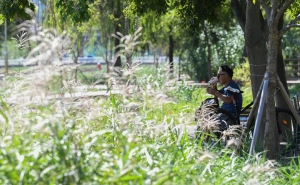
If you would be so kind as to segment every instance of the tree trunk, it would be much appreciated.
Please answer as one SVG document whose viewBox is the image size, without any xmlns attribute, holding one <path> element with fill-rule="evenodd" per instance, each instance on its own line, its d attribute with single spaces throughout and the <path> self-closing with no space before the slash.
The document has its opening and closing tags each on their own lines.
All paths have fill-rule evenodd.
<svg viewBox="0 0 300 185">
<path fill-rule="evenodd" d="M 266 113 L 262 117 L 267 119 L 261 121 L 262 124 L 259 130 L 259 137 L 264 135 L 264 138 L 258 138 L 258 144 L 263 142 L 264 150 L 267 151 L 267 158 L 273 159 L 279 151 L 279 141 L 278 128 L 276 124 L 275 111 L 275 97 L 274 95 L 277 84 L 276 83 L 277 73 L 284 86 L 287 91 L 287 85 L 282 54 L 281 43 L 281 38 L 278 38 L 278 29 L 281 29 L 283 24 L 283 19 L 279 20 L 279 24 L 269 17 L 268 18 L 269 26 L 263 21 L 263 17 L 260 11 L 260 4 L 257 0 L 254 5 L 253 1 L 247 1 L 246 17 L 243 12 L 238 0 L 231 0 L 231 7 L 241 27 L 244 31 L 246 51 L 249 59 L 251 76 L 253 97 L 256 97 L 259 87 L 262 82 L 264 72 L 267 70 L 269 77 L 269 82 L 266 102 Z M 286 103 L 281 93 L 277 95 L 276 100 L 277 106 L 286 107 Z M 266 47 L 266 36 L 268 36 L 268 51 Z M 272 1 L 273 7 L 278 2 Z M 276 13 L 272 12 L 274 18 Z M 290 130 L 290 125 L 286 128 Z"/>
<path fill-rule="evenodd" d="M 276 154 L 279 154 L 279 138 L 275 115 L 275 99 L 274 94 L 276 89 L 277 67 L 277 54 L 279 41 L 278 34 L 278 29 L 277 25 L 274 24 L 274 20 L 272 18 L 270 21 L 269 37 L 268 46 L 269 46 L 268 53 L 268 60 L 267 71 L 269 75 L 269 80 L 268 91 L 266 101 L 266 122 L 264 138 L 264 150 L 267 151 L 266 156 L 269 159 L 274 159 Z"/>
<path fill-rule="evenodd" d="M 170 73 L 173 74 L 174 72 L 174 67 L 173 58 L 174 46 L 174 42 L 172 34 L 172 27 L 173 26 L 169 25 L 170 34 L 169 35 L 169 59 Z"/>
<path fill-rule="evenodd" d="M 74 76 L 74 80 L 76 84 L 77 82 L 78 78 L 77 80 L 78 72 L 78 67 L 77 66 L 78 62 L 78 58 L 76 58 L 74 62 L 75 64 Z"/>
<path fill-rule="evenodd" d="M 238 0 L 231 0 L 230 5 L 231 8 L 240 26 L 243 31 L 244 32 L 245 32 L 246 16 Z"/>
<path fill-rule="evenodd" d="M 260 5 L 257 1 L 254 5 L 252 1 L 248 1 L 247 6 L 246 15 L 245 34 L 245 45 L 250 65 L 251 83 L 252 85 L 253 101 L 256 96 L 258 92 L 260 86 L 263 80 L 263 77 L 266 70 L 267 54 L 266 39 L 262 30 L 260 11 Z M 263 119 L 260 126 L 256 148 L 257 151 L 263 151 L 263 145 L 259 145 L 263 143 L 263 137 L 265 125 L 265 121 Z M 265 112 L 262 117 L 263 118 L 265 117 Z"/>
<path fill-rule="evenodd" d="M 115 60 L 114 68 L 115 67 L 119 67 L 121 68 L 122 66 L 121 61 L 121 57 L 119 55 L 120 48 L 116 46 L 119 46 L 120 42 L 121 41 L 117 38 L 114 39 L 115 53 L 115 57 L 118 57 Z M 116 36 L 119 31 L 120 33 L 119 20 L 121 16 L 121 7 L 120 0 L 117 0 L 117 11 L 115 15 L 115 19 L 117 19 L 117 21 L 115 21 L 115 30 L 114 34 L 115 32 Z"/>
<path fill-rule="evenodd" d="M 120 48 L 119 47 L 116 47 L 117 46 L 121 43 L 120 42 L 119 39 L 115 38 L 115 42 L 113 43 L 115 43 L 115 47 L 115 51 L 114 51 L 116 59 L 115 60 L 114 67 L 122 67 L 121 58 L 119 55 Z M 115 33 L 119 32 L 119 30 L 118 26 L 116 26 Z"/>
<path fill-rule="evenodd" d="M 210 42 L 207 46 L 208 48 L 208 52 L 207 50 L 208 54 L 207 58 L 208 62 L 208 76 L 210 80 L 212 77 L 212 72 L 211 68 L 212 70 L 211 63 L 211 45 Z"/>
<path fill-rule="evenodd" d="M 207 61 L 208 75 L 208 79 L 211 79 L 212 77 L 212 72 L 211 68 L 212 70 L 211 63 L 211 45 L 209 39 L 208 32 L 207 34 L 207 29 L 205 25 L 203 25 L 205 40 L 207 47 Z"/>
</svg>

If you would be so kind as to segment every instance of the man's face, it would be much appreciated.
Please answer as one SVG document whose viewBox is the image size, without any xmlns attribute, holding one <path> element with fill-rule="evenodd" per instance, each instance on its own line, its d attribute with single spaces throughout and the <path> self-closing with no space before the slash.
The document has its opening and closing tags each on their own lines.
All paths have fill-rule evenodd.
<svg viewBox="0 0 300 185">
<path fill-rule="evenodd" d="M 225 84 L 227 82 L 228 78 L 228 74 L 225 72 L 223 72 L 220 68 L 217 75 L 220 85 L 221 84 Z"/>
</svg>

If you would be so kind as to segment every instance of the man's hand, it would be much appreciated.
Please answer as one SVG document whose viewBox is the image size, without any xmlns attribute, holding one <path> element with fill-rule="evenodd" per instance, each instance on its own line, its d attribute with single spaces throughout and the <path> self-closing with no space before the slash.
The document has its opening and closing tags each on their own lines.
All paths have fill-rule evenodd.
<svg viewBox="0 0 300 185">
<path fill-rule="evenodd" d="M 215 88 L 211 87 L 207 87 L 206 90 L 207 93 L 212 95 L 216 95 L 215 94 L 217 91 Z"/>
</svg>

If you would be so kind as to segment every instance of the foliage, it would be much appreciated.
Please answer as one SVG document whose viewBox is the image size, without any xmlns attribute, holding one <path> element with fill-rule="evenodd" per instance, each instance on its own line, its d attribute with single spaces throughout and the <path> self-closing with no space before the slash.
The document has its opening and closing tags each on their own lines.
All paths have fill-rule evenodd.
<svg viewBox="0 0 300 185">
<path fill-rule="evenodd" d="M 175 88 L 170 94 L 175 97 L 178 101 L 189 102 L 193 99 L 193 92 L 194 92 L 196 87 L 195 86 L 191 86 L 186 83 L 182 80 L 181 83 L 181 85 L 175 87 Z"/>
<path fill-rule="evenodd" d="M 128 9 L 129 9 L 135 13 L 139 14 L 137 15 L 142 15 L 147 13 L 151 10 L 155 12 L 160 15 L 166 13 L 168 6 L 168 5 L 167 1 L 155 0 L 150 1 L 136 0 L 125 0 L 129 2 L 129 6 Z"/>
<path fill-rule="evenodd" d="M 289 58 L 298 58 L 300 55 L 299 51 L 300 49 L 298 42 L 299 44 L 299 30 L 297 29 L 292 29 L 286 33 L 283 37 L 282 45 L 283 49 L 283 53 L 284 57 L 288 59 Z"/>
<path fill-rule="evenodd" d="M 94 50 L 96 55 L 102 56 L 105 61 L 107 62 L 111 62 L 113 50 L 112 52 L 113 44 L 112 45 L 113 40 L 112 35 L 114 32 L 114 21 L 115 21 L 113 17 L 114 8 L 112 6 L 110 1 L 109 4 L 108 4 L 98 0 L 94 2 L 94 4 L 90 6 L 90 10 L 92 15 L 93 15 L 90 19 L 88 23 L 88 26 L 93 28 L 90 38 L 88 45 L 91 50 Z"/>
<path fill-rule="evenodd" d="M 0 119 L 1 126 L 0 179 L 0 184 L 172 184 L 273 184 L 287 182 L 297 182 L 299 165 L 293 162 L 286 168 L 273 161 L 265 160 L 262 153 L 255 156 L 247 156 L 248 150 L 243 150 L 241 156 L 237 155 L 230 147 L 226 148 L 221 147 L 219 143 L 206 143 L 203 139 L 195 140 L 189 137 L 188 128 L 195 126 L 194 113 L 199 103 L 207 96 L 204 89 L 196 89 L 184 83 L 177 85 L 167 72 L 166 67 L 162 66 L 156 70 L 153 66 L 149 69 L 141 69 L 141 65 L 129 70 L 129 74 L 136 77 L 136 84 L 124 84 L 122 80 L 116 80 L 111 75 L 108 80 L 115 82 L 111 89 L 102 96 L 88 96 L 91 92 L 83 90 L 79 83 L 74 83 L 73 79 L 68 77 L 68 72 L 72 70 L 69 66 L 55 65 L 49 61 L 49 65 L 37 65 L 14 76 L 7 76 L 1 83 L 2 90 L 1 94 Z M 47 36 L 40 36 L 43 45 L 52 46 L 53 50 L 41 46 L 32 51 L 32 55 L 41 56 L 54 55 L 54 51 L 66 44 L 64 36 L 50 32 L 45 32 Z M 53 83 L 57 83 L 57 77 L 65 84 L 66 95 L 53 94 L 53 87 L 58 88 Z M 61 78 L 63 73 L 66 78 Z"/>
<path fill-rule="evenodd" d="M 130 3 L 130 8 L 133 13 L 137 13 L 139 15 L 143 15 L 151 11 L 155 12 L 158 16 L 166 13 L 168 9 L 176 9 L 182 21 L 183 25 L 195 30 L 199 29 L 199 25 L 205 20 L 214 21 L 219 19 L 220 11 L 222 4 L 226 1 L 212 0 L 208 0 L 196 1 L 198 0 L 190 1 L 185 0 L 175 1 L 168 1 L 164 0 L 148 1 L 147 2 L 138 0 L 128 0 Z"/>
<path fill-rule="evenodd" d="M 251 84 L 250 71 L 250 67 L 249 62 L 247 58 L 245 58 L 245 62 L 241 64 L 234 68 L 234 76 L 233 78 L 237 80 L 238 83 L 244 86 L 249 87 Z"/>
<path fill-rule="evenodd" d="M 216 34 L 218 38 L 218 43 L 217 41 L 216 46 L 213 46 L 213 49 L 212 64 L 214 68 L 215 72 L 217 72 L 217 67 L 225 63 L 226 64 L 234 68 L 236 66 L 243 62 L 242 57 L 244 45 L 244 38 L 242 30 L 236 25 L 231 27 L 230 27 L 226 30 L 225 30 L 221 27 L 216 26 L 212 29 Z"/>
<path fill-rule="evenodd" d="M 63 22 L 66 22 L 69 17 L 71 21 L 74 25 L 77 25 L 79 23 L 87 21 L 90 19 L 91 15 L 88 8 L 88 3 L 92 3 L 95 1 L 93 0 L 75 0 L 77 1 L 69 0 L 57 0 L 56 5 L 57 8 L 59 8 L 59 12 L 62 17 Z"/>
<path fill-rule="evenodd" d="M 300 85 L 299 84 L 295 84 L 297 85 L 294 85 L 290 87 L 289 88 L 289 92 L 291 97 L 295 95 L 296 95 L 300 96 L 300 92 L 299 94 L 300 90 Z"/>
<path fill-rule="evenodd" d="M 198 30 L 200 25 L 206 20 L 210 22 L 215 22 L 220 19 L 221 11 L 222 4 L 226 1 L 222 0 L 200 0 L 202 1 L 196 0 L 191 0 L 193 1 L 187 0 L 181 0 L 179 1 L 175 1 L 174 6 L 177 7 L 179 14 L 183 21 L 182 22 L 184 25 L 194 30 Z"/>
<path fill-rule="evenodd" d="M 23 58 L 27 55 L 28 51 L 27 49 L 16 49 L 16 45 L 19 43 L 17 43 L 13 40 L 16 35 L 15 21 L 11 22 L 7 27 L 7 43 L 8 57 L 14 59 L 19 59 L 21 63 L 21 58 Z M 2 36 L 4 32 L 4 26 L 0 26 L 0 59 L 3 59 L 4 57 L 4 48 L 3 46 L 5 42 L 4 41 L 4 37 Z"/>
<path fill-rule="evenodd" d="M 5 21 L 4 15 L 0 14 L 0 25 L 1 25 L 5 22 L 4 19 Z"/>
<path fill-rule="evenodd" d="M 0 173 L 1 177 L 0 182 L 2 184 L 112 184 L 208 184 L 212 183 L 217 184 L 227 183 L 234 184 L 250 183 L 274 184 L 274 182 L 287 181 L 294 182 L 297 175 L 292 169 L 297 169 L 297 163 L 290 163 L 288 167 L 277 167 L 276 163 L 264 160 L 259 153 L 254 159 L 247 160 L 247 156 L 242 157 L 234 154 L 230 148 L 224 149 L 212 144 L 203 144 L 201 139 L 198 144 L 185 133 L 180 131 L 180 125 L 185 126 L 194 125 L 193 117 L 195 108 L 205 96 L 204 89 L 200 89 L 193 91 L 192 99 L 181 98 L 190 93 L 185 84 L 171 86 L 167 86 L 168 78 L 162 67 L 161 73 L 156 73 L 154 67 L 145 67 L 136 72 L 141 91 L 133 93 L 111 94 L 106 97 L 93 98 L 89 97 L 69 99 L 65 98 L 49 99 L 37 98 L 43 83 L 49 84 L 52 75 L 57 74 L 58 68 L 49 66 L 44 68 L 36 68 L 29 73 L 20 73 L 18 78 L 8 84 L 1 84 L 4 89 L 3 95 L 7 101 L 2 101 L 1 115 L 7 117 L 9 123 L 2 120 L 2 134 L 0 160 L 1 168 Z M 19 95 L 23 102 L 11 105 L 14 95 Z M 178 94 L 173 92 L 174 87 L 179 89 Z M 255 164 L 250 162 L 256 160 Z M 69 82 L 70 86 L 75 86 Z M 46 74 L 47 78 L 43 78 Z"/>
<path fill-rule="evenodd" d="M 31 18 L 29 14 L 26 12 L 26 8 L 27 8 L 33 11 L 35 10 L 35 7 L 33 3 L 28 0 L 18 0 L 10 1 L 4 0 L 0 2 L 0 26 L 2 21 L 3 24 L 3 20 L 6 18 L 8 22 L 12 21 L 15 18 L 29 19 Z"/>
<path fill-rule="evenodd" d="M 195 38 L 191 40 L 190 45 L 191 48 L 187 48 L 186 54 L 186 58 L 183 58 L 182 65 L 182 70 L 189 75 L 192 79 L 196 79 L 198 81 L 208 81 L 208 72 L 207 55 L 205 51 L 206 44 L 196 37 L 193 37 Z M 195 50 L 191 49 L 195 47 Z"/>
<path fill-rule="evenodd" d="M 182 67 L 185 72 L 188 73 L 191 78 L 201 82 L 202 81 L 208 81 L 208 51 L 206 38 L 211 45 L 211 50 L 212 70 L 213 74 L 216 74 L 219 66 L 225 63 L 233 67 L 237 65 L 241 62 L 242 49 L 244 44 L 241 30 L 237 29 L 237 27 L 232 27 L 229 31 L 225 30 L 221 27 L 216 26 L 212 26 L 207 22 L 206 28 L 210 34 L 208 38 L 202 33 L 198 38 L 196 33 L 193 37 L 189 38 L 188 44 L 184 45 L 185 50 L 186 54 L 184 55 Z"/>
<path fill-rule="evenodd" d="M 252 102 L 254 101 L 253 96 L 252 90 L 251 86 L 243 86 L 242 88 L 241 86 L 241 90 L 243 91 L 242 97 L 243 95 L 243 103 L 242 107 L 244 107 L 248 105 Z"/>
<path fill-rule="evenodd" d="M 292 19 L 294 19 L 299 15 L 300 11 L 300 2 L 299 0 L 295 0 L 288 8 L 286 12 L 286 16 L 287 15 Z"/>
<path fill-rule="evenodd" d="M 294 173 L 297 173 L 300 169 L 299 162 L 299 155 L 298 157 L 294 159 L 286 166 L 281 167 L 280 169 L 281 171 L 282 177 L 286 177 L 285 178 L 281 178 L 277 180 L 278 184 L 282 183 L 297 184 L 300 179 L 299 179 L 300 177 Z M 292 169 L 294 170 L 291 170 Z"/>
</svg>

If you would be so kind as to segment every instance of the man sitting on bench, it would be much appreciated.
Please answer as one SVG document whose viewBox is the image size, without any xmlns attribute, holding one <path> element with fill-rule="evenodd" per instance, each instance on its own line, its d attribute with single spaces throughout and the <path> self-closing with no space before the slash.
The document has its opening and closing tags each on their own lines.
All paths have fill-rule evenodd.
<svg viewBox="0 0 300 185">
<path fill-rule="evenodd" d="M 206 89 L 207 93 L 208 93 L 215 96 L 215 98 L 219 98 L 223 103 L 221 106 L 221 108 L 226 110 L 230 112 L 234 116 L 238 115 L 242 107 L 242 95 L 240 91 L 240 88 L 237 83 L 232 80 L 233 72 L 232 68 L 227 65 L 221 65 L 219 68 L 217 76 L 218 77 L 218 81 L 222 86 L 223 84 L 223 88 L 219 90 L 217 90 L 217 83 L 212 84 L 212 87 L 209 87 Z M 227 125 L 230 123 L 227 123 L 229 119 L 228 118 L 225 114 L 220 113 L 220 119 L 221 119 L 223 123 L 225 120 L 225 124 L 221 124 L 220 126 L 220 130 L 221 132 L 227 129 Z"/>
</svg>

